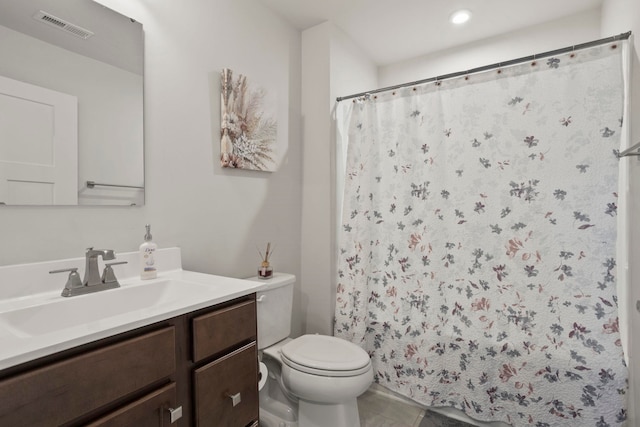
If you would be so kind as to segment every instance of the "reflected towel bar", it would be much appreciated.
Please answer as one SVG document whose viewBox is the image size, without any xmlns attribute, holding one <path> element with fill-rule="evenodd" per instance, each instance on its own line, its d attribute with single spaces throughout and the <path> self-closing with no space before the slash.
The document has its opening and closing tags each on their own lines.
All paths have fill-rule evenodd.
<svg viewBox="0 0 640 427">
<path fill-rule="evenodd" d="M 144 189 L 144 187 L 138 186 L 120 185 L 97 183 L 93 181 L 87 181 L 86 184 L 87 188 L 93 188 L 96 186 L 117 187 L 123 188 L 127 188 Z"/>
<path fill-rule="evenodd" d="M 637 143 L 624 151 L 623 151 L 618 154 L 618 158 L 620 158 L 628 156 L 640 156 L 640 152 L 636 151 L 640 149 L 640 142 Z"/>
</svg>

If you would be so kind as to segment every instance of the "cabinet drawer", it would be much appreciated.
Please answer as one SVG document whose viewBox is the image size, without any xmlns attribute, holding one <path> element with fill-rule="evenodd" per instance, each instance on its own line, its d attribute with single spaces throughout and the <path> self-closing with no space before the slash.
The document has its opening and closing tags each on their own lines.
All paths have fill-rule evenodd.
<svg viewBox="0 0 640 427">
<path fill-rule="evenodd" d="M 159 427 L 171 425 L 168 408 L 176 408 L 177 404 L 176 391 L 176 387 L 175 383 L 170 383 L 160 389 L 145 396 L 140 399 L 89 424 L 85 427 Z"/>
<path fill-rule="evenodd" d="M 237 345 L 251 341 L 256 340 L 256 307 L 255 296 L 252 300 L 246 301 L 199 316 L 193 319 L 193 351 L 194 363 L 207 357 L 218 354 Z"/>
<path fill-rule="evenodd" d="M 195 409 L 196 427 L 232 427 L 247 426 L 258 419 L 257 354 L 257 348 L 254 342 L 196 370 L 194 374 Z M 236 402 L 231 398 L 236 394 Z"/>
<path fill-rule="evenodd" d="M 169 327 L 92 351 L 9 378 L 0 382 L 0 399 L 2 410 L 0 414 L 0 426 L 24 427 L 62 425 L 146 386 L 169 376 L 175 371 L 176 361 L 175 338 L 175 327 Z"/>
</svg>

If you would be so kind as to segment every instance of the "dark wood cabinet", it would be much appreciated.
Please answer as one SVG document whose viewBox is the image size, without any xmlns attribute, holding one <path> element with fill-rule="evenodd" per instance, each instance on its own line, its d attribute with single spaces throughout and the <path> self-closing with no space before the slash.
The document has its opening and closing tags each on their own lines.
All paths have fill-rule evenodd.
<svg viewBox="0 0 640 427">
<path fill-rule="evenodd" d="M 247 296 L 59 353 L 0 372 L 0 426 L 24 427 L 79 426 L 103 427 L 210 426 L 243 427 L 257 425 L 258 409 L 255 293 Z M 170 409 L 175 411 L 172 423 Z"/>
<path fill-rule="evenodd" d="M 244 343 L 255 341 L 257 332 L 256 325 L 256 307 L 255 300 L 250 300 L 216 310 L 210 313 L 199 315 L 193 319 L 193 347 L 194 361 L 198 362 L 208 357 L 219 354 Z"/>
<path fill-rule="evenodd" d="M 139 399 L 88 424 L 87 427 L 161 427 L 171 425 L 170 410 L 178 408 L 176 386 L 173 382 Z"/>
<path fill-rule="evenodd" d="M 255 298 L 192 318 L 193 348 L 193 359 L 199 366 L 193 371 L 195 415 L 195 427 L 243 427 L 254 424 L 258 419 L 258 383 L 256 308 Z"/>
<path fill-rule="evenodd" d="M 211 362 L 204 366 L 195 370 L 194 375 L 195 399 L 195 427 L 230 427 L 251 425 L 258 417 L 257 362 L 256 344 L 252 343 Z"/>
<path fill-rule="evenodd" d="M 0 382 L 0 402 L 2 402 L 0 416 L 0 425 L 16 427 L 42 427 L 63 425 L 139 390 L 144 386 L 169 378 L 174 372 L 176 367 L 175 352 L 175 332 L 173 327 L 168 327 L 152 332 L 35 369 L 26 372 Z"/>
</svg>

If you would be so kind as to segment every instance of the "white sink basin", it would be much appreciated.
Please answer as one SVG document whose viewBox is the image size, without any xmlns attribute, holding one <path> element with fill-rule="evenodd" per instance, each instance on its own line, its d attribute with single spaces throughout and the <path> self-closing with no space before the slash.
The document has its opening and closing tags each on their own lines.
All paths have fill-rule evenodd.
<svg viewBox="0 0 640 427">
<path fill-rule="evenodd" d="M 188 303 L 211 288 L 206 285 L 178 280 L 170 279 L 149 283 L 130 285 L 123 285 L 119 288 L 83 295 L 57 299 L 48 303 L 0 313 L 0 323 L 4 325 L 15 334 L 25 336 L 39 336 L 79 326 L 99 328 L 101 321 L 122 315 L 130 315 L 138 311 L 159 310 L 164 306 L 173 305 L 177 302 Z"/>
<path fill-rule="evenodd" d="M 139 252 L 118 253 L 117 260 L 127 262 L 119 266 L 116 272 L 122 286 L 119 288 L 65 298 L 60 296 L 64 282 L 64 276 L 48 274 L 50 271 L 77 267 L 85 262 L 85 257 L 0 267 L 0 371 L 10 367 L 132 330 L 160 322 L 256 292 L 260 284 L 252 281 L 182 270 L 180 248 L 166 248 L 156 251 L 156 260 L 162 268 L 157 278 L 143 281 L 139 279 L 140 261 Z"/>
</svg>

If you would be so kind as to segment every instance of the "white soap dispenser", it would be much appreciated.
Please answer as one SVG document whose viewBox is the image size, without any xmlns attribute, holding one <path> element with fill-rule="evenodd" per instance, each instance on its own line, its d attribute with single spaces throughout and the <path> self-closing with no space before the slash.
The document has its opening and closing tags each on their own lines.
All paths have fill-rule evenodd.
<svg viewBox="0 0 640 427">
<path fill-rule="evenodd" d="M 150 225 L 146 224 L 146 233 L 144 237 L 145 242 L 141 244 L 139 248 L 140 254 L 140 264 L 141 272 L 140 276 L 142 280 L 157 278 L 157 271 L 155 263 L 155 253 L 157 246 L 152 240 L 152 236 L 150 230 Z"/>
</svg>

